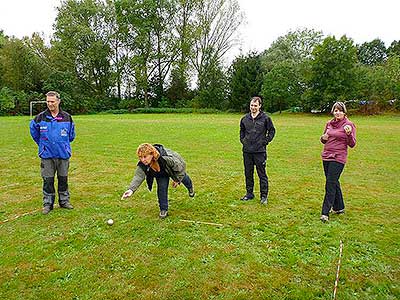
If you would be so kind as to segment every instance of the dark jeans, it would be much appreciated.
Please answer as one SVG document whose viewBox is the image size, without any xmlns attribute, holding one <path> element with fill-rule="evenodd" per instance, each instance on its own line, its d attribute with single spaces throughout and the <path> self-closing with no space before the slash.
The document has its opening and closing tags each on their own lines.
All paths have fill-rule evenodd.
<svg viewBox="0 0 400 300">
<path fill-rule="evenodd" d="M 169 177 L 156 177 L 157 185 L 157 193 L 159 205 L 160 210 L 168 210 L 168 193 Z M 182 182 L 187 189 L 189 190 L 193 188 L 192 182 L 190 178 L 186 173 L 182 181 Z"/>
<path fill-rule="evenodd" d="M 332 161 L 323 161 L 324 172 L 326 179 L 325 190 L 325 194 L 324 201 L 322 207 L 322 215 L 328 215 L 332 207 L 335 211 L 344 209 L 344 204 L 343 197 L 339 181 L 340 176 L 344 168 L 344 164 L 338 162 Z"/>
<path fill-rule="evenodd" d="M 243 152 L 244 166 L 246 187 L 247 195 L 255 197 L 253 192 L 254 188 L 254 166 L 255 166 L 259 178 L 260 188 L 260 197 L 268 197 L 268 178 L 266 172 L 266 152 L 256 153 L 249 153 Z"/>
<path fill-rule="evenodd" d="M 68 202 L 69 202 L 70 196 L 68 189 L 68 179 L 69 159 L 41 159 L 41 175 L 43 179 L 43 206 L 48 206 L 53 207 L 55 199 L 55 189 L 54 185 L 55 179 L 55 175 L 57 172 L 58 186 L 58 196 L 59 204 L 63 205 Z"/>
</svg>

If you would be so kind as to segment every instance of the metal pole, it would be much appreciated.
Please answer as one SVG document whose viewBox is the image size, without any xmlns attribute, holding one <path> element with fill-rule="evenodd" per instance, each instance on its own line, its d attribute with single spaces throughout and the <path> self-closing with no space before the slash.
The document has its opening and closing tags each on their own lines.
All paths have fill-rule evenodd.
<svg viewBox="0 0 400 300">
<path fill-rule="evenodd" d="M 30 119 L 34 118 L 33 117 L 33 104 L 40 103 L 46 103 L 46 101 L 31 101 L 30 104 Z"/>
</svg>

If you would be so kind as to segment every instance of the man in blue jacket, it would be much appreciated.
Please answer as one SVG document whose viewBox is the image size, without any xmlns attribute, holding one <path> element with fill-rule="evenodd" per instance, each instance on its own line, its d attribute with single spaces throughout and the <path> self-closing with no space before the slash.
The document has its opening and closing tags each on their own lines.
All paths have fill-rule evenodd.
<svg viewBox="0 0 400 300">
<path fill-rule="evenodd" d="M 69 160 L 71 156 L 71 148 L 70 143 L 75 139 L 75 133 L 74 124 L 71 116 L 60 108 L 60 96 L 58 92 L 51 91 L 46 94 L 47 109 L 36 116 L 30 123 L 30 134 L 38 146 L 38 154 L 41 159 L 41 175 L 43 179 L 43 208 L 42 213 L 47 214 L 53 209 L 55 198 L 55 190 L 54 183 L 55 175 L 57 172 L 58 186 L 58 200 L 61 208 L 74 209 L 70 202 L 70 195 L 68 189 L 68 178 Z"/>
<path fill-rule="evenodd" d="M 254 198 L 254 165 L 256 168 L 260 183 L 260 200 L 261 204 L 267 204 L 268 194 L 268 178 L 266 172 L 266 161 L 267 157 L 266 150 L 267 145 L 271 142 L 275 135 L 275 129 L 271 119 L 268 115 L 261 111 L 262 101 L 260 97 L 253 97 L 250 102 L 250 112 L 241 119 L 240 126 L 240 140 L 243 146 L 242 149 L 244 162 L 246 189 L 246 194 L 240 199 L 244 201 L 250 200 Z"/>
</svg>

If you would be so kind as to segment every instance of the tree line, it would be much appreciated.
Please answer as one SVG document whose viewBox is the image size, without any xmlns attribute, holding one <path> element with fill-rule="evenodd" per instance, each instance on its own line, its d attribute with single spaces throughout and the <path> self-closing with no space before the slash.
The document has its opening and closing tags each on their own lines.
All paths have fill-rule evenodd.
<svg viewBox="0 0 400 300">
<path fill-rule="evenodd" d="M 39 33 L 21 39 L 7 36 L 0 30 L 0 114 L 28 114 L 30 101 L 43 99 L 43 94 L 49 90 L 59 91 L 63 100 L 63 108 L 74 114 L 96 112 L 108 110 L 131 110 L 137 108 L 208 108 L 239 111 L 247 109 L 249 98 L 257 94 L 264 98 L 265 110 L 272 112 L 290 109 L 304 111 L 323 110 L 337 100 L 347 101 L 352 104 L 374 110 L 385 108 L 392 103 L 397 109 L 400 96 L 400 41 L 393 41 L 387 49 L 379 38 L 356 46 L 351 38 L 344 36 L 338 39 L 333 36 L 324 37 L 322 32 L 308 29 L 298 29 L 278 38 L 268 49 L 259 53 L 254 52 L 236 57 L 228 67 L 225 62 L 228 53 L 238 42 L 238 30 L 243 21 L 244 17 L 236 0 L 64 0 L 60 4 L 54 25 L 54 32 L 49 45 Z"/>
</svg>

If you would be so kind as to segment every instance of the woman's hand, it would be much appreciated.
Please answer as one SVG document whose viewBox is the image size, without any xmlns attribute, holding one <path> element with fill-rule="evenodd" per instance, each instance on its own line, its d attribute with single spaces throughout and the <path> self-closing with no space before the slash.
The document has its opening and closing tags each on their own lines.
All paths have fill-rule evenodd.
<svg viewBox="0 0 400 300">
<path fill-rule="evenodd" d="M 174 188 L 178 187 L 180 183 L 175 181 L 172 182 L 172 187 Z"/>
<path fill-rule="evenodd" d="M 129 197 L 133 194 L 133 191 L 129 189 L 126 191 L 125 191 L 121 198 L 121 200 L 123 200 Z"/>
<path fill-rule="evenodd" d="M 328 133 L 326 133 L 322 135 L 321 138 L 323 140 L 327 141 L 329 137 Z"/>
<path fill-rule="evenodd" d="M 352 131 L 352 127 L 350 125 L 346 125 L 343 127 L 347 135 L 350 135 Z"/>
</svg>

